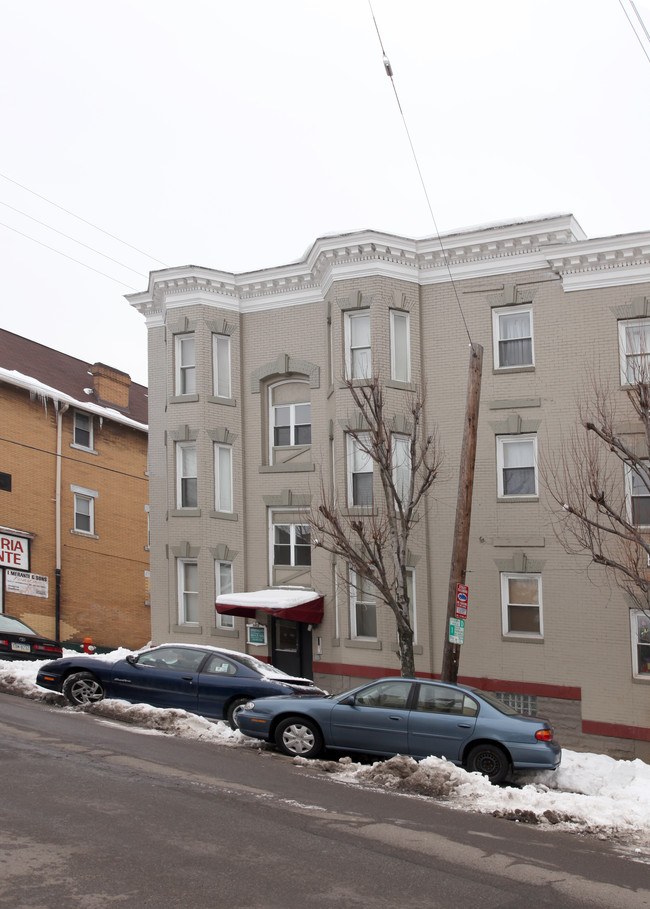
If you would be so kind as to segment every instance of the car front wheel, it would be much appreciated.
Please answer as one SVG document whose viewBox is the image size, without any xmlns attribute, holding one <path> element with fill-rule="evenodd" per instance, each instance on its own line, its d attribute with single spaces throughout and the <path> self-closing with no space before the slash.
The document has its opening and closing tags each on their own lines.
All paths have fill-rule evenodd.
<svg viewBox="0 0 650 909">
<path fill-rule="evenodd" d="M 500 747 L 489 744 L 475 746 L 469 753 L 466 766 L 469 772 L 478 772 L 487 777 L 492 784 L 501 784 L 508 775 L 510 767 L 508 758 Z"/>
<path fill-rule="evenodd" d="M 239 728 L 237 720 L 237 714 L 242 710 L 244 706 L 251 698 L 245 697 L 241 697 L 234 700 L 229 706 L 227 712 L 227 721 L 232 729 L 236 730 Z"/>
<path fill-rule="evenodd" d="M 85 671 L 72 674 L 66 680 L 63 686 L 63 693 L 69 702 L 76 706 L 85 706 L 102 700 L 105 696 L 105 691 L 103 685 L 93 673 Z"/>
<path fill-rule="evenodd" d="M 275 733 L 275 741 L 277 746 L 281 751 L 290 756 L 299 756 L 307 758 L 316 758 L 323 748 L 323 737 L 318 727 L 312 720 L 302 717 L 290 717 L 281 722 L 278 726 Z"/>
</svg>

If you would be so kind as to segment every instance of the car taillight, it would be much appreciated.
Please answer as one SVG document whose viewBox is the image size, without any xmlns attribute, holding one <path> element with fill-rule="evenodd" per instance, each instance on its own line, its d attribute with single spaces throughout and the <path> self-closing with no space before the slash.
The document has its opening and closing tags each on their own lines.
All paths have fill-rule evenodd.
<svg viewBox="0 0 650 909">
<path fill-rule="evenodd" d="M 8 640 L 0 639 L 0 645 L 8 646 L 9 645 L 9 641 Z"/>
<path fill-rule="evenodd" d="M 535 732 L 535 738 L 540 741 L 553 741 L 553 729 L 541 729 Z"/>
<path fill-rule="evenodd" d="M 62 651 L 58 647 L 50 645 L 45 645 L 37 643 L 33 645 L 33 649 L 36 650 L 48 652 L 54 652 L 59 653 Z"/>
</svg>

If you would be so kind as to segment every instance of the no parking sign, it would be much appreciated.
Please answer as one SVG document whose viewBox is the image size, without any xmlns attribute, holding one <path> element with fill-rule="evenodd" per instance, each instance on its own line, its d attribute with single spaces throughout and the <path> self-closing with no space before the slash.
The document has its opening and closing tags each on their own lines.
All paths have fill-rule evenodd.
<svg viewBox="0 0 650 909">
<path fill-rule="evenodd" d="M 467 617 L 468 607 L 468 586 L 461 584 L 457 584 L 457 588 L 455 610 L 455 618 L 464 619 Z"/>
</svg>

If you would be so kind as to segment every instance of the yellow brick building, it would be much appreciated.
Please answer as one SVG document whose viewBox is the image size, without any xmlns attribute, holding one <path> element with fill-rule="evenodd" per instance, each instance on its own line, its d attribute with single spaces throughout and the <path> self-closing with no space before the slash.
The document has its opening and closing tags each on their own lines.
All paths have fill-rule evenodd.
<svg viewBox="0 0 650 909">
<path fill-rule="evenodd" d="M 19 618 L 41 633 L 66 643 L 80 645 L 88 636 L 98 648 L 140 647 L 150 640 L 147 446 L 147 388 L 131 382 L 129 375 L 106 365 L 87 363 L 0 329 L 0 603 L 2 611 Z"/>
</svg>

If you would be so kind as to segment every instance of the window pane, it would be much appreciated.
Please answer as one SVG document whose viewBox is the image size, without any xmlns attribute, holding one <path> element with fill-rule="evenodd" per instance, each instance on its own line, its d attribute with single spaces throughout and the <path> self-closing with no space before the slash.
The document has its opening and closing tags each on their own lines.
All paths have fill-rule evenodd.
<svg viewBox="0 0 650 909">
<path fill-rule="evenodd" d="M 393 379 L 406 382 L 409 381 L 410 375 L 408 357 L 409 349 L 408 344 L 409 318 L 408 314 L 392 312 L 392 331 L 393 329 L 392 342 L 393 346 L 392 353 Z"/>
<path fill-rule="evenodd" d="M 370 348 L 370 314 L 350 316 L 350 328 L 351 346 L 354 348 Z"/>
<path fill-rule="evenodd" d="M 499 341 L 499 352 L 500 366 L 504 367 L 532 365 L 532 340 L 528 339 L 520 339 L 522 340 L 504 341 Z"/>
<path fill-rule="evenodd" d="M 295 445 L 304 445 L 311 444 L 311 425 L 307 424 L 308 425 L 296 426 L 295 431 Z"/>
<path fill-rule="evenodd" d="M 90 447 L 91 427 L 91 423 L 89 415 L 79 413 L 75 413 L 75 419 L 74 440 L 77 445 L 88 448 Z"/>
<path fill-rule="evenodd" d="M 215 395 L 229 398 L 231 394 L 230 381 L 230 338 L 226 336 L 216 335 L 214 347 L 215 367 Z"/>
<path fill-rule="evenodd" d="M 183 592 L 184 620 L 187 622 L 198 623 L 199 616 L 198 599 L 198 565 L 195 563 L 183 563 Z"/>
<path fill-rule="evenodd" d="M 217 510 L 227 512 L 232 512 L 232 448 L 225 446 L 217 446 L 218 480 L 218 500 L 216 504 Z"/>
<path fill-rule="evenodd" d="M 310 545 L 311 536 L 310 531 L 310 525 L 295 525 L 295 536 L 297 545 Z"/>
<path fill-rule="evenodd" d="M 91 499 L 75 496 L 75 529 L 80 531 L 87 532 L 91 532 Z"/>
<path fill-rule="evenodd" d="M 534 468 L 530 468 L 508 469 L 503 470 L 503 495 L 535 495 L 535 475 Z"/>
<path fill-rule="evenodd" d="M 182 470 L 183 476 L 190 477 L 197 477 L 197 454 L 196 447 L 193 445 L 181 448 L 182 456 Z"/>
<path fill-rule="evenodd" d="M 515 468 L 530 467 L 534 466 L 534 444 L 532 440 L 528 440 L 503 442 L 503 453 L 504 467 L 509 468 Z"/>
<path fill-rule="evenodd" d="M 359 637 L 369 637 L 376 638 L 377 634 L 376 611 L 376 604 L 362 603 L 357 602 L 355 606 L 356 616 L 356 635 Z"/>
<path fill-rule="evenodd" d="M 499 317 L 500 340 L 510 340 L 526 338 L 530 338 L 531 334 L 530 327 L 530 312 L 515 312 L 504 314 Z"/>
<path fill-rule="evenodd" d="M 183 478 L 181 482 L 181 492 L 182 496 L 181 507 L 194 508 L 198 507 L 197 482 L 197 478 Z"/>
<path fill-rule="evenodd" d="M 535 607 L 508 605 L 508 617 L 509 631 L 540 634 L 540 623 L 539 608 Z"/>
<path fill-rule="evenodd" d="M 373 468 L 373 463 L 369 454 L 361 448 L 360 443 L 355 439 L 352 440 L 352 468 L 353 472 L 372 472 Z M 369 440 L 365 438 L 362 440 L 364 444 L 368 444 Z"/>
<path fill-rule="evenodd" d="M 310 403 L 295 404 L 295 421 L 296 425 L 301 424 L 310 424 Z"/>
<path fill-rule="evenodd" d="M 352 481 L 353 489 L 353 506 L 360 507 L 371 507 L 373 499 L 373 477 L 371 473 L 360 473 L 353 475 Z"/>
<path fill-rule="evenodd" d="M 371 363 L 370 348 L 360 348 L 352 351 L 352 378 L 361 379 L 371 378 Z"/>
<path fill-rule="evenodd" d="M 510 603 L 530 605 L 539 605 L 539 586 L 537 578 L 510 578 L 508 581 L 508 595 Z"/>
<path fill-rule="evenodd" d="M 228 594 L 232 593 L 232 563 L 226 562 L 219 562 L 219 594 Z"/>
</svg>

